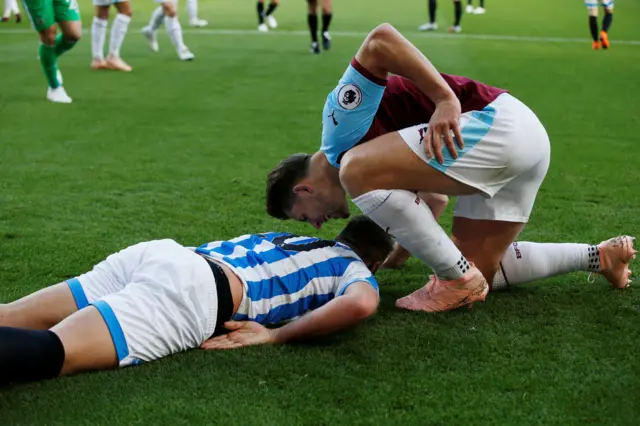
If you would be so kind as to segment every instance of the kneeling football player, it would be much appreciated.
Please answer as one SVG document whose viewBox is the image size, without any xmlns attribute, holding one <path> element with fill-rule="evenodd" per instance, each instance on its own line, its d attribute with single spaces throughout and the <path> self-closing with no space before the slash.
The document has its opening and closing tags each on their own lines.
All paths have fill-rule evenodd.
<svg viewBox="0 0 640 426">
<path fill-rule="evenodd" d="M 170 239 L 139 243 L 110 256 L 87 273 L 37 292 L 12 303 L 0 305 L 0 383 L 5 384 L 15 381 L 39 380 L 86 371 L 128 366 L 151 361 L 179 352 L 200 347 L 206 349 L 227 349 L 258 344 L 281 343 L 335 332 L 354 325 L 374 314 L 378 305 L 378 285 L 373 275 L 393 247 L 389 236 L 372 221 L 362 216 L 350 221 L 334 241 L 282 233 L 272 233 L 242 236 L 229 241 L 214 242 L 195 248 L 186 248 Z M 264 325 L 281 323 L 291 321 L 282 327 L 269 329 Z"/>
<path fill-rule="evenodd" d="M 511 255 L 511 247 L 527 224 L 550 163 L 551 146 L 546 130 L 533 111 L 505 90 L 463 77 L 440 74 L 422 53 L 390 25 L 380 25 L 368 35 L 337 85 L 327 96 L 323 112 L 322 145 L 316 154 L 295 154 L 281 161 L 267 178 L 267 211 L 273 218 L 305 220 L 318 229 L 329 219 L 349 216 L 347 193 L 361 211 L 433 270 L 434 274 L 422 288 L 397 301 L 397 307 L 433 312 L 450 310 L 485 299 L 491 285 L 495 285 L 503 274 L 514 280 L 514 273 L 505 273 L 504 258 Z M 622 236 L 596 246 L 563 246 L 561 256 L 553 245 L 528 245 L 538 258 L 553 258 L 554 269 L 543 260 L 535 264 L 535 273 L 521 275 L 521 279 L 537 278 L 568 269 L 572 259 L 585 260 L 590 271 L 601 273 L 614 287 L 625 288 L 630 280 L 629 262 L 634 258 L 633 237 Z M 433 214 L 416 192 L 457 196 L 451 239 L 441 228 Z M 526 268 L 523 261 L 513 268 Z"/>
</svg>

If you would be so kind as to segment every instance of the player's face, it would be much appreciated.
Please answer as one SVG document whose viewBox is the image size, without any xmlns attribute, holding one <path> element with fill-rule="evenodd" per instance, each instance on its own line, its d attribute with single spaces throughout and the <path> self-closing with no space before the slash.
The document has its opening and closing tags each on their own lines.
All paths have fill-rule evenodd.
<svg viewBox="0 0 640 426">
<path fill-rule="evenodd" d="M 325 222 L 331 219 L 348 218 L 350 214 L 347 201 L 343 192 L 329 189 L 314 189 L 305 185 L 300 185 L 294 189 L 296 196 L 290 211 L 289 216 L 293 219 L 309 223 L 317 229 L 320 229 Z"/>
</svg>

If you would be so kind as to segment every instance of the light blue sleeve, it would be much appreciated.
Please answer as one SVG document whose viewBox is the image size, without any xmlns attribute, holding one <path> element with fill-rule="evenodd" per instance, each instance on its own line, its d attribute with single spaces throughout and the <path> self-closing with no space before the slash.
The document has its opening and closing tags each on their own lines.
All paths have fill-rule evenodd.
<svg viewBox="0 0 640 426">
<path fill-rule="evenodd" d="M 371 126 L 383 96 L 385 87 L 372 81 L 355 69 L 353 65 L 349 65 L 335 89 L 328 95 L 323 112 L 322 150 L 333 167 L 339 168 L 339 163 L 342 155 L 355 146 L 365 135 Z"/>
</svg>

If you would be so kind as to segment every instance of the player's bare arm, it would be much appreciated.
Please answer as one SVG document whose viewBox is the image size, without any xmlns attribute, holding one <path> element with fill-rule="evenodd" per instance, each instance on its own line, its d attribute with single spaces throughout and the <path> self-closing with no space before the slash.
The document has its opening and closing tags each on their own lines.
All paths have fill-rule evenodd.
<svg viewBox="0 0 640 426">
<path fill-rule="evenodd" d="M 279 328 L 269 329 L 255 322 L 249 321 L 232 321 L 225 323 L 225 328 L 232 331 L 228 334 L 209 339 L 200 346 L 204 349 L 231 349 L 246 346 L 275 343 L 286 343 L 334 333 L 354 326 L 373 315 L 377 310 L 379 298 L 375 289 L 368 282 L 356 282 L 348 287 L 343 296 L 338 297 L 316 310 L 312 311 L 293 321 Z"/>
<path fill-rule="evenodd" d="M 389 73 L 396 74 L 411 80 L 436 104 L 436 109 L 429 123 L 428 130 L 425 140 L 425 147 L 430 158 L 435 157 L 442 164 L 444 160 L 442 153 L 442 138 L 454 159 L 457 158 L 457 151 L 452 136 L 452 131 L 460 148 L 464 148 L 464 143 L 460 133 L 459 120 L 461 113 L 461 104 L 449 86 L 429 60 L 409 41 L 389 24 L 382 24 L 370 32 L 356 55 L 356 59 L 361 65 L 378 78 L 386 79 Z"/>
</svg>

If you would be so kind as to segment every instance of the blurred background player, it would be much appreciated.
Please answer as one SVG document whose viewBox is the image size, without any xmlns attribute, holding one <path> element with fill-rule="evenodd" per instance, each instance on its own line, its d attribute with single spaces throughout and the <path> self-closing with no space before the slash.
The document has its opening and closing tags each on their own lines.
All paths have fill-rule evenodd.
<svg viewBox="0 0 640 426">
<path fill-rule="evenodd" d="M 466 12 L 471 14 L 475 14 L 477 15 L 486 13 L 484 6 L 485 1 L 483 0 L 479 0 L 479 7 L 474 8 L 473 4 L 473 0 L 468 0 L 468 4 L 466 8 Z"/>
<path fill-rule="evenodd" d="M 120 50 L 126 35 L 132 14 L 129 0 L 92 0 L 95 7 L 95 14 L 91 29 L 92 62 L 91 69 L 109 69 L 127 72 L 131 71 L 132 67 L 122 60 L 120 56 Z M 109 9 L 112 4 L 118 12 L 113 22 L 110 34 L 109 53 L 105 61 L 104 52 L 104 48 L 109 16 Z"/>
<path fill-rule="evenodd" d="M 312 40 L 311 49 L 312 53 L 317 54 L 321 53 L 318 41 L 318 36 L 317 32 L 318 28 L 318 19 L 317 12 L 319 0 L 307 0 L 308 6 L 308 24 Z M 324 50 L 329 50 L 331 46 L 331 38 L 329 33 L 329 29 L 332 18 L 332 0 L 320 0 L 323 15 L 322 16 L 322 44 Z"/>
<path fill-rule="evenodd" d="M 437 29 L 436 16 L 437 0 L 428 0 L 429 22 L 423 24 L 418 27 L 418 30 L 423 31 L 432 31 Z M 454 24 L 449 29 L 450 32 L 460 33 L 462 29 L 461 28 L 460 24 L 462 16 L 462 7 L 461 0 L 453 0 L 454 6 Z"/>
<path fill-rule="evenodd" d="M 273 15 L 274 12 L 278 5 L 278 0 L 272 0 L 269 5 L 265 13 L 264 8 L 264 0 L 258 0 L 257 4 L 258 22 L 259 22 L 258 31 L 263 32 L 267 32 L 269 28 L 273 29 L 277 28 L 277 22 Z"/>
<path fill-rule="evenodd" d="M 166 16 L 166 30 L 176 50 L 179 59 L 185 61 L 192 60 L 196 57 L 183 42 L 182 28 L 177 17 L 177 8 L 175 3 L 171 0 L 154 0 L 161 5 L 156 8 L 152 14 L 149 24 L 141 30 L 146 38 L 152 51 L 158 52 L 159 48 L 157 40 L 157 31 L 164 21 Z"/>
<path fill-rule="evenodd" d="M 198 0 L 187 0 L 186 3 L 189 20 L 189 25 L 196 28 L 203 27 L 208 25 L 208 21 L 198 18 Z"/>
<path fill-rule="evenodd" d="M 593 41 L 592 46 L 593 50 L 599 50 L 601 47 L 607 50 L 610 46 L 610 43 L 608 39 L 608 31 L 612 23 L 614 6 L 614 0 L 585 0 L 589 15 L 589 25 Z M 598 16 L 598 1 L 602 4 L 605 14 L 602 24 L 602 30 L 598 35 L 598 24 L 597 20 Z"/>
<path fill-rule="evenodd" d="M 80 39 L 82 34 L 79 10 L 77 0 L 24 0 L 24 5 L 34 29 L 38 32 L 41 43 L 38 57 L 48 83 L 47 100 L 58 103 L 71 103 L 72 99 L 68 95 L 63 87 L 62 76 L 58 67 L 58 60 L 61 55 L 73 48 Z M 56 22 L 62 33 L 57 33 Z"/>
<path fill-rule="evenodd" d="M 5 4 L 4 11 L 2 17 L 1 22 L 8 22 L 10 19 L 12 13 L 15 17 L 15 22 L 20 23 L 22 19 L 22 16 L 18 7 L 17 0 L 5 0 Z"/>
</svg>

